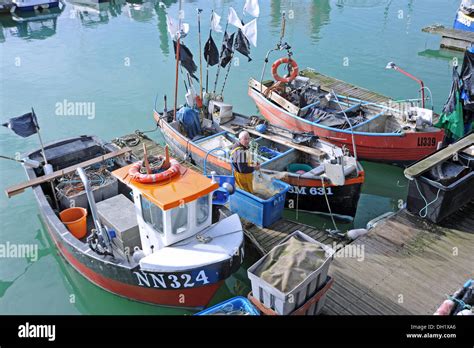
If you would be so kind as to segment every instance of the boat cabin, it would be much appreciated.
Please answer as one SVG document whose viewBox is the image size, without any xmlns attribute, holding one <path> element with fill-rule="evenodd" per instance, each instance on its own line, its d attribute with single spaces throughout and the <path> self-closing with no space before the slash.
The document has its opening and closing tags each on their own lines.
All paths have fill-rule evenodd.
<svg viewBox="0 0 474 348">
<path fill-rule="evenodd" d="M 220 186 L 210 179 L 187 168 L 183 169 L 180 175 L 167 182 L 152 184 L 142 184 L 131 179 L 128 175 L 130 165 L 117 170 L 112 173 L 115 177 L 130 188 L 132 192 L 142 245 L 142 249 L 146 255 L 196 235 L 212 225 L 212 193 Z"/>
</svg>

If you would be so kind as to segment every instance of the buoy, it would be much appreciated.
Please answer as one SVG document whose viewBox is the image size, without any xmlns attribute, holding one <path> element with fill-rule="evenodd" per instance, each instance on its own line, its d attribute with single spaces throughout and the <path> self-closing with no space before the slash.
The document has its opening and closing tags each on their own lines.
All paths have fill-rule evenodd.
<svg viewBox="0 0 474 348">
<path fill-rule="evenodd" d="M 368 230 L 366 229 L 354 229 L 347 232 L 347 236 L 352 240 L 356 240 L 358 238 L 367 234 L 368 232 Z"/>
<path fill-rule="evenodd" d="M 137 246 L 134 247 L 134 252 L 132 257 L 135 262 L 138 263 L 139 263 L 140 260 L 146 256 L 144 252 Z"/>
</svg>

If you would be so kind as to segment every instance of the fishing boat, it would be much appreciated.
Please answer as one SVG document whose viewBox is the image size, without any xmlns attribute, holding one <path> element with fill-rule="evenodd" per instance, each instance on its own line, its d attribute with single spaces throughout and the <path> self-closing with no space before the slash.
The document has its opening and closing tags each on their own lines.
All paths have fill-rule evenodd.
<svg viewBox="0 0 474 348">
<path fill-rule="evenodd" d="M 453 29 L 465 31 L 474 32 L 474 5 L 471 0 L 463 0 L 457 12 L 453 27 Z"/>
<path fill-rule="evenodd" d="M 247 116 L 233 112 L 233 106 L 220 101 L 210 101 L 206 114 L 200 119 L 197 109 L 186 107 L 180 108 L 189 116 L 183 116 L 178 110 L 178 117 L 174 120 L 174 112 L 168 111 L 160 113 L 155 108 L 154 117 L 167 143 L 174 153 L 204 169 L 205 173 L 213 171 L 222 175 L 229 175 L 233 172 L 230 153 L 232 148 L 238 141 L 238 133 L 245 130 L 251 134 L 251 149 L 255 161 L 261 165 L 262 172 L 274 176 L 290 185 L 290 189 L 286 196 L 286 207 L 310 212 L 331 213 L 352 219 L 356 213 L 362 186 L 365 179 L 365 173 L 361 165 L 351 156 L 343 152 L 341 148 L 327 142 L 316 139 L 312 135 L 287 133 L 288 137 L 283 136 L 284 130 L 267 125 L 264 134 L 257 131 L 260 118 Z M 312 140 L 310 146 L 296 143 L 292 137 L 298 136 Z M 191 123 L 197 131 L 190 131 L 186 124 Z"/>
<path fill-rule="evenodd" d="M 436 151 L 444 141 L 444 131 L 433 126 L 436 117 L 431 110 L 424 108 L 424 92 L 426 88 L 421 81 L 421 107 L 414 101 L 400 104 L 387 102 L 383 104 L 336 93 L 330 86 L 337 85 L 346 86 L 350 90 L 359 88 L 328 77 L 326 79 L 335 82 L 326 84 L 320 83 L 300 73 L 298 65 L 294 59 L 290 45 L 282 42 L 283 36 L 275 49 L 270 50 L 267 54 L 260 80 L 250 79 L 248 93 L 256 104 L 260 112 L 269 123 L 298 132 L 311 132 L 319 137 L 341 147 L 346 147 L 357 159 L 401 164 L 416 161 Z M 275 51 L 286 51 L 288 56 L 276 60 L 272 66 L 272 80 L 264 80 L 269 55 Z M 278 67 L 288 67 L 288 75 L 279 76 Z M 388 68 L 400 70 L 395 64 L 389 63 Z"/>
<path fill-rule="evenodd" d="M 11 9 L 11 14 L 17 11 L 20 12 L 36 11 L 40 11 L 53 8 L 58 7 L 61 1 L 57 0 L 12 0 L 14 5 Z"/>
<path fill-rule="evenodd" d="M 244 239 L 240 219 L 236 214 L 227 217 L 213 216 L 212 195 L 220 186 L 210 179 L 190 169 L 182 167 L 176 160 L 165 157 L 154 158 L 145 156 L 146 170 L 142 168 L 143 162 L 135 159 L 128 148 L 121 149 L 94 136 L 81 136 L 52 143 L 39 150 L 27 153 L 22 161 L 29 181 L 6 190 L 9 197 L 31 187 L 40 209 L 41 217 L 51 238 L 62 256 L 82 275 L 96 285 L 117 295 L 133 300 L 158 305 L 191 308 L 203 308 L 209 303 L 226 278 L 238 270 L 243 260 Z"/>
</svg>

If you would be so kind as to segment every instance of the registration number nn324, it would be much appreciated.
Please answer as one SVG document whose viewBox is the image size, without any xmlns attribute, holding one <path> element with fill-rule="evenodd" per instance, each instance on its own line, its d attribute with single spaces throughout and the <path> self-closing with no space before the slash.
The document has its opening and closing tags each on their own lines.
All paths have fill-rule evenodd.
<svg viewBox="0 0 474 348">
<path fill-rule="evenodd" d="M 193 288 L 192 287 L 205 285 L 210 283 L 209 279 L 204 270 L 202 270 L 194 274 L 183 273 L 169 274 L 162 274 L 142 272 L 142 271 L 133 272 L 137 278 L 138 284 L 140 286 L 149 288 L 168 289 Z"/>
</svg>

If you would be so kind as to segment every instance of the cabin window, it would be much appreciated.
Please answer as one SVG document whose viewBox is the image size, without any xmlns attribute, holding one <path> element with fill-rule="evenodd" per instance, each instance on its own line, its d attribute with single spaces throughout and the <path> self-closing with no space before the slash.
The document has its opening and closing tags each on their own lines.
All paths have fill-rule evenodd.
<svg viewBox="0 0 474 348">
<path fill-rule="evenodd" d="M 160 233 L 163 233 L 163 211 L 158 207 L 152 203 L 142 196 L 141 197 L 141 203 L 142 213 L 144 221 L 153 227 L 153 228 Z"/>
<path fill-rule="evenodd" d="M 198 199 L 196 205 L 196 222 L 197 226 L 200 226 L 207 222 L 210 214 L 210 208 L 209 197 L 208 195 Z"/>
<path fill-rule="evenodd" d="M 188 227 L 188 209 L 189 211 L 188 205 L 184 205 L 171 210 L 170 214 L 171 218 L 172 233 L 176 235 L 182 234 L 183 233 L 187 231 Z"/>
</svg>

